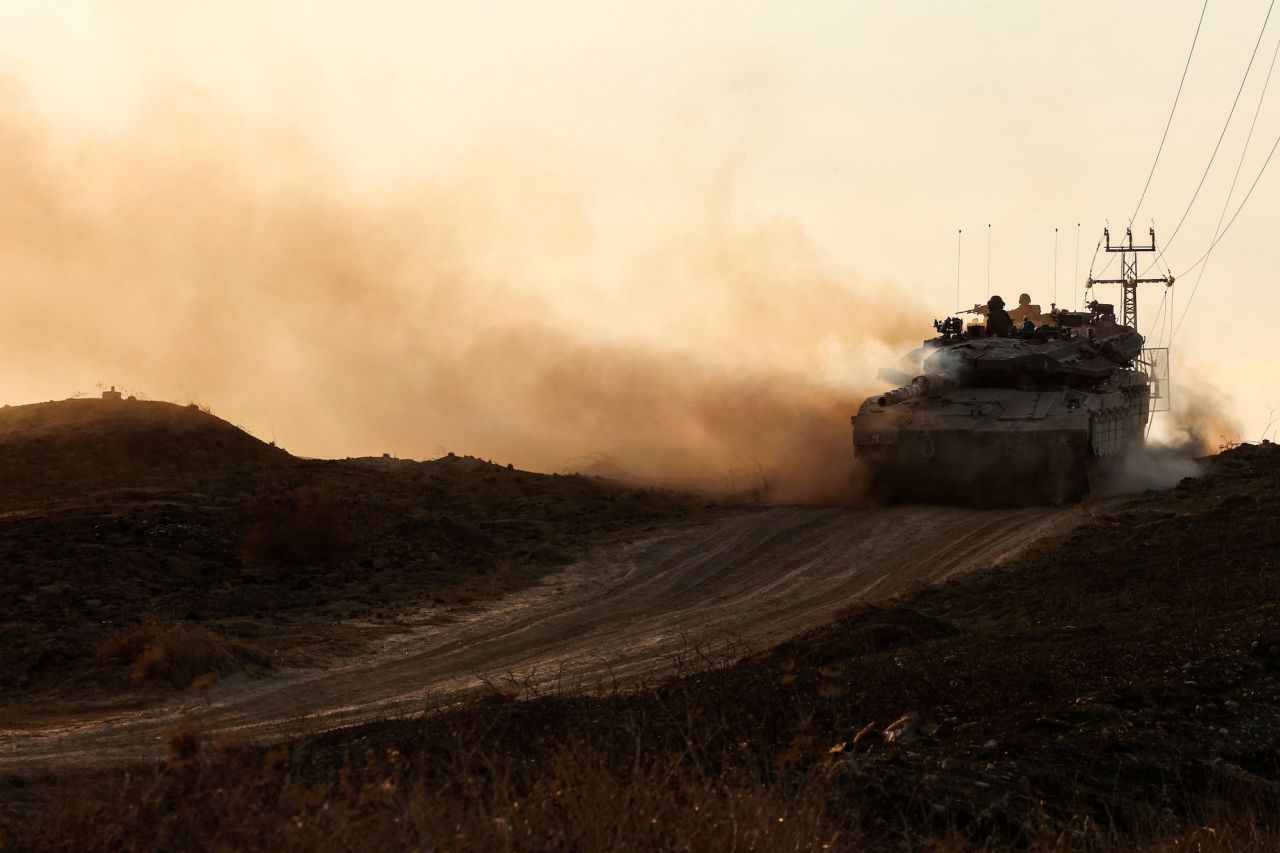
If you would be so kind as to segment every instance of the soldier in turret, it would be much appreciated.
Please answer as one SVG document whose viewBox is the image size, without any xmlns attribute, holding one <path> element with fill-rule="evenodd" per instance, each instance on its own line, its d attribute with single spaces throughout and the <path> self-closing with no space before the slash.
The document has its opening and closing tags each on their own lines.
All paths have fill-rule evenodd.
<svg viewBox="0 0 1280 853">
<path fill-rule="evenodd" d="M 1042 315 L 1040 305 L 1031 303 L 1030 294 L 1022 293 L 1019 298 L 1019 305 L 1009 313 L 1013 322 L 1021 327 L 1028 319 L 1037 326 L 1048 325 L 1048 320 Z"/>
<path fill-rule="evenodd" d="M 1009 313 L 1004 310 L 1004 300 L 998 295 L 992 295 L 987 304 L 987 319 L 986 326 L 988 335 L 1004 336 L 1013 331 L 1014 325 Z"/>
</svg>

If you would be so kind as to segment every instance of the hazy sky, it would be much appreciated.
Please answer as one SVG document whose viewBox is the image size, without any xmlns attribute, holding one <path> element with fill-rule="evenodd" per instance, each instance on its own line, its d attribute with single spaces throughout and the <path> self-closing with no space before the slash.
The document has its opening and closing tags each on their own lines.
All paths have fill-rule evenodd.
<svg viewBox="0 0 1280 853">
<path fill-rule="evenodd" d="M 404 187 L 426 185 L 446 196 L 463 266 L 530 298 L 531 318 L 582 331 L 583 340 L 642 344 L 705 354 L 710 364 L 782 362 L 798 371 L 822 363 L 825 382 L 859 391 L 869 383 L 854 375 L 885 355 L 882 345 L 835 364 L 855 344 L 840 331 L 874 329 L 891 298 L 929 333 L 928 321 L 956 307 L 956 229 L 964 228 L 959 300 L 968 305 L 987 297 L 987 223 L 992 224 L 991 286 L 1009 300 L 1025 289 L 1046 306 L 1054 299 L 1054 227 L 1058 232 L 1057 301 L 1076 301 L 1104 222 L 1121 234 L 1147 177 L 1196 25 L 1202 2 L 593 2 L 358 3 L 292 2 L 8 2 L 0 5 L 0 90 L 12 106 L 8 132 L 24 134 L 48 172 L 92 185 L 105 146 L 146 134 L 148 157 L 180 162 L 188 149 L 243 160 L 265 193 L 296 187 L 302 171 L 324 203 L 365 216 L 372 231 L 403 232 Z M 1280 216 L 1280 166 L 1273 167 L 1213 256 L 1177 343 L 1174 380 L 1207 377 L 1223 391 L 1253 439 L 1280 398 L 1280 369 L 1264 343 L 1280 305 L 1273 281 L 1280 251 L 1269 226 Z M 699 324 L 715 324 L 724 298 L 701 302 L 697 275 L 663 266 L 681 231 L 719 228 L 717 216 L 733 224 L 732 247 L 764 228 L 855 294 L 802 334 L 793 328 L 771 342 L 768 324 L 754 325 L 739 347 L 697 341 Z M 1170 237 L 1213 150 L 1267 10 L 1266 0 L 1215 0 L 1209 8 L 1167 145 L 1135 227 Z M 146 358 L 118 364 L 68 342 L 23 372 L 0 375 L 0 397 L 14 402 L 59 397 L 107 379 L 145 388 L 156 397 L 195 396 L 262 436 L 266 393 L 248 393 L 226 375 L 203 386 L 139 367 Z M 1178 274 L 1205 251 L 1219 216 L 1280 34 L 1280 11 L 1269 24 L 1230 129 L 1195 205 L 1165 257 Z M 423 446 L 374 430 L 366 447 L 351 428 L 320 434 L 299 415 L 271 416 L 286 445 L 315 453 L 424 452 Z M 1241 198 L 1280 131 L 1280 80 L 1263 104 L 1235 195 Z M 23 288 L 56 303 L 59 279 L 27 259 L 0 284 L 11 305 L 40 306 Z M 769 280 L 779 302 L 798 297 L 807 280 Z M 1144 326 L 1153 319 L 1164 293 L 1156 285 L 1141 293 Z M 85 194 L 108 206 L 130 175 L 116 174 L 109 192 Z M 649 291 L 639 266 L 679 284 Z M 1179 314 L 1196 279 L 1192 274 L 1173 289 Z M 809 344 L 815 353 L 791 359 L 788 349 Z M 199 322 L 184 326 L 183 339 L 200 334 Z"/>
</svg>

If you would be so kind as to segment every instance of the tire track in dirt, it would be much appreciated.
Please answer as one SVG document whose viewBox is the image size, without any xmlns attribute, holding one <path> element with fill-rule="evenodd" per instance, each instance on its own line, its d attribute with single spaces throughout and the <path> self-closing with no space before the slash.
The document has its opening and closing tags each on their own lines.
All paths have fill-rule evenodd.
<svg viewBox="0 0 1280 853">
<path fill-rule="evenodd" d="M 875 510 L 783 507 L 738 514 L 701 527 L 670 532 L 593 555 L 525 591 L 477 607 L 452 624 L 442 624 L 439 609 L 425 610 L 404 621 L 402 632 L 378 642 L 368 653 L 323 667 L 282 671 L 267 679 L 228 678 L 197 699 L 182 697 L 136 709 L 88 712 L 0 727 L 0 771 L 33 772 L 151 760 L 163 755 L 163 735 L 186 716 L 207 734 L 259 740 L 277 739 L 411 712 L 458 699 L 495 678 L 538 691 L 605 686 L 671 671 L 674 656 L 701 646 L 763 648 L 828 620 L 836 609 L 859 600 L 876 600 L 1010 558 L 1036 539 L 1065 532 L 1083 520 L 1081 508 L 986 511 L 939 507 L 906 506 Z"/>
</svg>

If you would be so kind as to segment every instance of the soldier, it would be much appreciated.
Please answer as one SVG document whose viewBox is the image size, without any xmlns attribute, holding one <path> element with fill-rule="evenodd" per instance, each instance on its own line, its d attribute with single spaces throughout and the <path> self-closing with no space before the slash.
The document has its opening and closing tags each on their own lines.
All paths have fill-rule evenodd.
<svg viewBox="0 0 1280 853">
<path fill-rule="evenodd" d="M 1013 331 L 1013 322 L 1008 312 L 1004 310 L 1004 300 L 998 295 L 992 295 L 987 304 L 987 335 L 1006 335 Z"/>
<path fill-rule="evenodd" d="M 1013 322 L 1020 326 L 1029 320 L 1037 326 L 1048 324 L 1041 312 L 1040 306 L 1031 304 L 1030 294 L 1022 293 L 1019 298 L 1019 305 L 1009 313 Z"/>
</svg>

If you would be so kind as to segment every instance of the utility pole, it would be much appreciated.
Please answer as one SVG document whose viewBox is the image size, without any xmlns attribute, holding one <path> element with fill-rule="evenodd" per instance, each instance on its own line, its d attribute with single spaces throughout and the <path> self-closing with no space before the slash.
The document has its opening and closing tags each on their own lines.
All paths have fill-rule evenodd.
<svg viewBox="0 0 1280 853">
<path fill-rule="evenodd" d="M 1154 228 L 1149 229 L 1150 243 L 1146 245 L 1134 245 L 1132 229 L 1127 227 L 1125 242 L 1113 247 L 1110 243 L 1109 228 L 1104 228 L 1105 250 L 1109 253 L 1120 253 L 1121 269 L 1121 277 L 1114 279 L 1095 279 L 1091 277 L 1087 280 L 1086 289 L 1090 289 L 1096 284 L 1118 284 L 1122 286 L 1122 324 L 1137 329 L 1137 285 L 1145 283 L 1163 283 L 1167 287 L 1172 286 L 1174 279 L 1172 275 L 1159 278 L 1139 278 L 1137 270 L 1139 254 L 1157 251 Z"/>
</svg>

